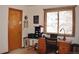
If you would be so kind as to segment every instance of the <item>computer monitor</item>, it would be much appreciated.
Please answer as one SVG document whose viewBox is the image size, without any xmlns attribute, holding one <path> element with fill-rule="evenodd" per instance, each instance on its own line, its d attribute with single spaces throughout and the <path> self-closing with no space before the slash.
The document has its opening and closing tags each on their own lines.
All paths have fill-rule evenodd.
<svg viewBox="0 0 79 59">
<path fill-rule="evenodd" d="M 57 34 L 50 34 L 50 38 L 57 38 Z"/>
</svg>

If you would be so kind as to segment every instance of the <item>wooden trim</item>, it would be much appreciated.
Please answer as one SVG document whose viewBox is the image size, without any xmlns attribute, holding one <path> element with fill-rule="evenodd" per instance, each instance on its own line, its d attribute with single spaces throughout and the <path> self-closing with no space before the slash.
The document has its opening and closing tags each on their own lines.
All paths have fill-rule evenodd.
<svg viewBox="0 0 79 59">
<path fill-rule="evenodd" d="M 15 8 L 9 8 L 9 10 L 14 10 L 22 12 L 23 11 Z"/>
<path fill-rule="evenodd" d="M 58 11 L 69 10 L 77 6 L 75 5 L 76 6 L 72 5 L 74 6 L 69 6 L 59 7 L 53 8 L 43 9 L 44 11 L 48 12 L 52 12 L 55 11 L 53 12 Z"/>
<path fill-rule="evenodd" d="M 59 35 L 59 24 L 58 26 L 59 22 L 59 11 L 58 14 L 58 22 L 57 27 L 58 25 L 57 29 L 58 27 L 57 32 Z"/>
<path fill-rule="evenodd" d="M 44 11 L 44 33 L 46 33 L 47 29 L 46 31 L 46 27 L 47 19 L 46 21 L 47 14 L 46 16 L 46 11 Z"/>
<path fill-rule="evenodd" d="M 21 12 L 21 17 L 20 21 L 22 22 L 22 19 L 23 11 L 18 9 L 12 8 L 8 8 L 8 32 L 9 33 L 9 15 L 10 11 L 9 10 L 16 10 Z M 22 46 L 22 23 L 21 25 L 21 48 Z M 8 40 L 8 53 L 10 51 L 9 44 L 9 38 Z M 8 37 L 9 37 L 9 35 L 8 33 Z"/>
<path fill-rule="evenodd" d="M 23 11 L 21 10 L 20 9 L 21 13 L 21 21 L 20 19 L 21 23 L 21 49 L 22 47 L 22 21 Z"/>
<path fill-rule="evenodd" d="M 75 28 L 76 30 L 75 25 L 76 24 L 75 21 L 76 23 L 75 17 L 76 13 L 75 15 L 75 6 L 73 9 L 73 33 L 72 31 L 73 35 L 71 36 L 75 36 Z"/>
<path fill-rule="evenodd" d="M 72 16 L 73 18 L 72 17 L 73 22 L 72 20 L 73 25 L 71 26 L 73 26 L 72 31 L 72 35 L 65 35 L 68 36 L 75 36 L 75 7 L 77 6 L 64 6 L 66 7 L 62 7 L 54 8 L 44 9 L 44 30 L 45 28 L 44 32 L 47 34 L 55 34 L 62 35 L 64 34 L 54 33 L 47 33 L 47 28 L 46 30 L 47 23 L 46 25 L 47 21 L 47 17 L 46 19 L 47 15 L 47 12 L 57 12 L 67 10 L 72 10 L 73 14 Z M 58 17 L 59 17 L 59 16 L 58 15 Z M 59 19 L 58 18 L 58 20 L 59 20 Z M 59 24 L 59 21 L 58 22 Z M 58 25 L 58 27 L 59 27 L 59 26 Z"/>
</svg>

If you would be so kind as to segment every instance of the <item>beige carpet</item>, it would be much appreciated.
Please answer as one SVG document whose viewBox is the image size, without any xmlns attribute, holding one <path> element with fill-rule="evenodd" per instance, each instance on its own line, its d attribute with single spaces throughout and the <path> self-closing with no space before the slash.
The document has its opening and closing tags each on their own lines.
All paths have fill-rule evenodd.
<svg viewBox="0 0 79 59">
<path fill-rule="evenodd" d="M 20 48 L 12 51 L 7 54 L 39 54 L 39 53 L 35 51 L 33 47 L 29 47 L 27 48 Z M 47 53 L 50 54 L 56 54 L 53 52 L 49 52 L 51 53 Z"/>
<path fill-rule="evenodd" d="M 37 52 L 31 47 L 27 48 L 20 48 L 12 51 L 7 54 L 37 54 Z"/>
</svg>

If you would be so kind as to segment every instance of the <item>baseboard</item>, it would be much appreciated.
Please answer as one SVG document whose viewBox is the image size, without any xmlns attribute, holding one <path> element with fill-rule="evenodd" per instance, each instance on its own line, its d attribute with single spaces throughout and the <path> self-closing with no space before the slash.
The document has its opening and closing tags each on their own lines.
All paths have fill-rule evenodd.
<svg viewBox="0 0 79 59">
<path fill-rule="evenodd" d="M 10 52 L 3 52 L 5 53 L 1 53 L 4 54 L 8 54 Z"/>
</svg>

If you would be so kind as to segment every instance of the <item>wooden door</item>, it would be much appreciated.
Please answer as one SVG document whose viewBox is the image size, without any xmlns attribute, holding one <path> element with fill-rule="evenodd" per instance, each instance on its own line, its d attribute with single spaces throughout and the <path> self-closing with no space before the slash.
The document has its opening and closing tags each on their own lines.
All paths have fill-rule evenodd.
<svg viewBox="0 0 79 59">
<path fill-rule="evenodd" d="M 11 51 L 18 48 L 21 48 L 22 44 L 22 10 L 12 9 L 14 8 L 9 8 L 9 18 L 8 23 L 9 21 L 8 26 L 8 40 L 9 46 L 8 44 L 9 48 L 9 51 Z"/>
</svg>

